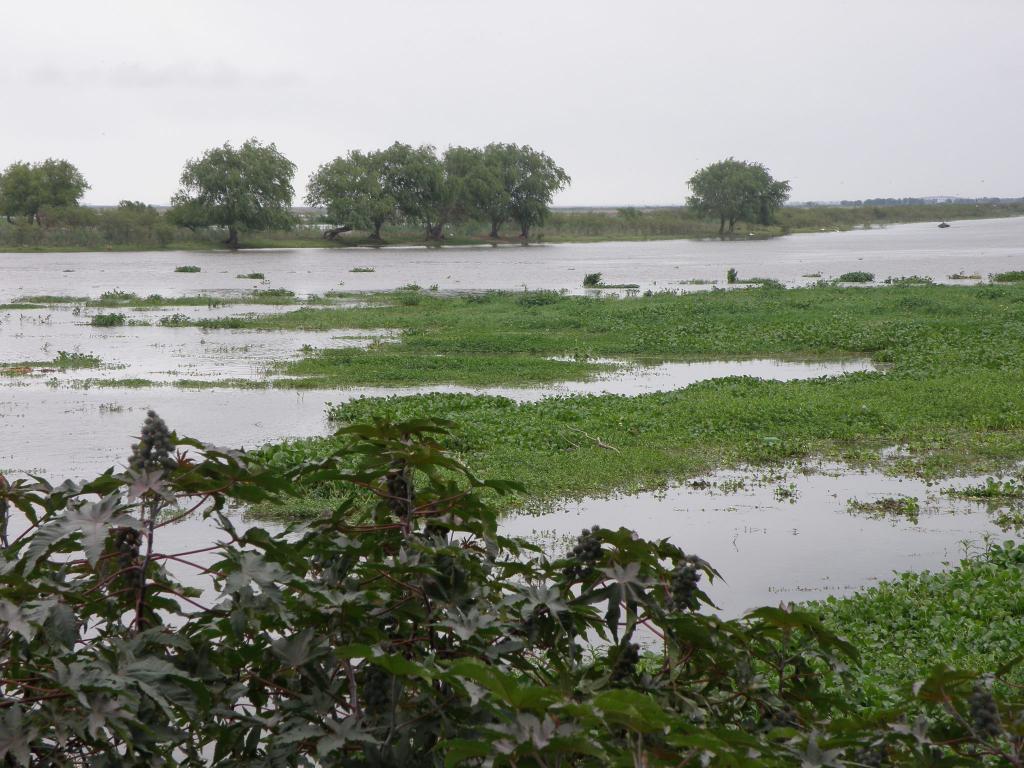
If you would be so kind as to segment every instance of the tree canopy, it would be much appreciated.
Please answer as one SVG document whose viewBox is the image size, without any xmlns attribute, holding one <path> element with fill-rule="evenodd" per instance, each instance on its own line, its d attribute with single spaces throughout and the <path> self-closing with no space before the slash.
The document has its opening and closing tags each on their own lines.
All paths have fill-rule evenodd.
<svg viewBox="0 0 1024 768">
<path fill-rule="evenodd" d="M 371 230 L 371 239 L 379 240 L 382 226 L 386 223 L 395 221 L 399 214 L 398 204 L 385 171 L 386 167 L 386 157 L 383 151 L 364 153 L 358 150 L 320 166 L 312 175 L 307 186 L 306 202 L 310 205 L 325 207 L 327 217 L 331 222 Z"/>
<path fill-rule="evenodd" d="M 736 160 L 731 158 L 714 163 L 697 172 L 688 182 L 692 193 L 687 202 L 699 215 L 718 217 L 720 222 L 719 232 L 724 233 L 727 222 L 729 232 L 733 232 L 736 221 L 743 220 L 767 224 L 771 222 L 774 211 L 781 207 L 789 197 L 790 185 L 788 181 L 775 180 L 763 164 Z"/>
<path fill-rule="evenodd" d="M 504 145 L 503 151 L 511 157 L 510 177 L 505 178 L 510 197 L 509 213 L 511 218 L 520 226 L 520 236 L 525 239 L 529 237 L 531 227 L 543 223 L 549 211 L 549 207 L 555 193 L 566 187 L 572 181 L 567 173 L 544 153 L 525 145 L 521 147 L 514 145 Z"/>
<path fill-rule="evenodd" d="M 276 149 L 275 144 L 263 145 L 253 137 L 236 150 L 229 143 L 209 150 L 200 158 L 186 162 L 181 178 L 182 189 L 172 199 L 172 221 L 183 226 L 219 226 L 228 228 L 228 247 L 238 248 L 238 229 L 290 229 L 294 222 L 290 209 L 294 192 L 292 185 L 295 165 Z"/>
<path fill-rule="evenodd" d="M 484 148 L 450 147 L 440 156 L 432 145 L 418 147 L 396 142 L 386 149 L 365 153 L 353 151 L 322 166 L 312 175 L 308 186 L 307 203 L 323 207 L 330 222 L 369 229 L 372 239 L 379 239 L 382 224 L 400 219 L 420 223 L 429 239 L 442 239 L 445 225 L 468 219 L 486 220 L 491 226 L 491 237 L 499 238 L 501 226 L 511 219 L 519 223 L 522 237 L 529 237 L 530 227 L 543 222 L 554 194 L 569 183 L 569 176 L 546 155 L 529 147 L 510 144 L 491 144 Z"/>
<path fill-rule="evenodd" d="M 45 208 L 64 208 L 76 206 L 86 190 L 90 188 L 81 172 L 67 160 L 51 158 L 38 163 L 17 162 L 10 165 L 0 176 L 0 212 L 10 221 L 15 216 L 25 216 L 32 222 L 41 222 L 40 211 Z"/>
</svg>

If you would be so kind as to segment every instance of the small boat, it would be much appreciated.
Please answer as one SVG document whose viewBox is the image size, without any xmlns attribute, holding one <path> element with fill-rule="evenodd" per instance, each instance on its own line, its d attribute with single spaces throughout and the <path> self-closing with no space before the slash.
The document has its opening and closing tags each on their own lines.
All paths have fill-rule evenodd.
<svg viewBox="0 0 1024 768">
<path fill-rule="evenodd" d="M 948 223 L 943 221 L 937 226 L 940 228 L 949 228 L 951 225 Z"/>
</svg>

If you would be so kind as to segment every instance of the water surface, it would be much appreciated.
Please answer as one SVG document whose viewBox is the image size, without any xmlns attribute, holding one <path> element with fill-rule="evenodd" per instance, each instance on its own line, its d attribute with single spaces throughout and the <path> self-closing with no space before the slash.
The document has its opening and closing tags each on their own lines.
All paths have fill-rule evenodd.
<svg viewBox="0 0 1024 768">
<path fill-rule="evenodd" d="M 893 225 L 882 228 L 795 235 L 764 240 L 675 240 L 518 246 L 352 248 L 344 249 L 275 249 L 238 252 L 196 252 L 0 253 L 0 303 L 23 295 L 46 294 L 93 296 L 116 289 L 169 296 L 191 295 L 203 290 L 229 296 L 256 287 L 285 287 L 305 296 L 337 289 L 359 291 L 392 289 L 412 283 L 444 290 L 529 289 L 565 289 L 581 293 L 584 274 L 601 271 L 606 283 L 635 283 L 644 289 L 702 289 L 686 282 L 694 279 L 724 281 L 727 269 L 736 267 L 741 277 L 764 276 L 792 284 L 807 284 L 817 279 L 804 276 L 819 273 L 827 279 L 855 269 L 873 272 L 879 278 L 916 274 L 942 281 L 955 272 L 986 274 L 1024 268 L 1024 217 L 953 222 L 949 229 L 940 229 L 933 223 Z M 265 282 L 237 279 L 237 273 L 264 272 Z M 201 273 L 174 273 L 174 267 L 187 264 L 201 266 Z M 374 268 L 373 272 L 354 273 L 349 270 L 362 266 Z"/>
</svg>

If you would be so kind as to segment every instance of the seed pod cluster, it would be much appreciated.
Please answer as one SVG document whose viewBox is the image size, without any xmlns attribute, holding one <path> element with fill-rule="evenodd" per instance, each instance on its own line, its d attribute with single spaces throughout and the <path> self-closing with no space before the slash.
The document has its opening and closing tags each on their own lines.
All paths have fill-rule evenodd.
<svg viewBox="0 0 1024 768">
<path fill-rule="evenodd" d="M 697 610 L 699 603 L 697 596 L 699 582 L 701 578 L 701 573 L 697 565 L 698 559 L 692 556 L 686 556 L 677 566 L 672 575 L 670 584 L 671 594 L 671 604 L 674 609 L 681 611 L 687 610 L 692 611 Z"/>
<path fill-rule="evenodd" d="M 975 730 L 983 736 L 992 737 L 999 735 L 1002 730 L 997 705 L 990 691 L 982 685 L 976 685 L 969 699 L 970 716 Z"/>
<path fill-rule="evenodd" d="M 401 518 L 407 518 L 411 513 L 410 486 L 407 474 L 407 469 L 403 464 L 390 470 L 385 477 L 385 482 L 388 506 L 393 514 Z"/>
<path fill-rule="evenodd" d="M 777 709 L 772 709 L 766 712 L 763 717 L 761 723 L 762 730 L 766 732 L 776 728 L 795 727 L 798 723 L 798 717 L 796 711 L 787 704 Z"/>
<path fill-rule="evenodd" d="M 852 759 L 853 764 L 864 766 L 868 768 L 881 768 L 887 764 L 887 753 L 884 745 L 871 745 L 860 749 L 855 752 Z"/>
<path fill-rule="evenodd" d="M 122 527 L 113 530 L 114 544 L 117 555 L 118 570 L 125 570 L 137 562 L 142 541 L 142 535 L 137 529 Z"/>
<path fill-rule="evenodd" d="M 611 677 L 612 681 L 621 681 L 635 676 L 637 665 L 640 659 L 640 648 L 638 644 L 630 643 L 621 647 L 615 660 L 612 670 Z"/>
<path fill-rule="evenodd" d="M 136 472 L 149 471 L 168 470 L 173 469 L 176 463 L 172 455 L 174 447 L 170 438 L 170 431 L 162 418 L 154 411 L 149 410 L 141 431 L 140 441 L 132 447 L 132 455 L 129 460 L 129 467 Z"/>
<path fill-rule="evenodd" d="M 386 711 L 391 702 L 392 686 L 392 676 L 383 669 L 374 665 L 368 665 L 363 673 L 362 697 L 366 710 L 371 713 L 380 713 Z"/>
<path fill-rule="evenodd" d="M 584 529 L 578 538 L 576 544 L 568 555 L 570 562 L 565 568 L 563 572 L 567 580 L 574 581 L 586 578 L 593 573 L 595 565 L 600 562 L 603 552 L 599 535 L 599 526 L 594 526 L 590 529 Z"/>
</svg>

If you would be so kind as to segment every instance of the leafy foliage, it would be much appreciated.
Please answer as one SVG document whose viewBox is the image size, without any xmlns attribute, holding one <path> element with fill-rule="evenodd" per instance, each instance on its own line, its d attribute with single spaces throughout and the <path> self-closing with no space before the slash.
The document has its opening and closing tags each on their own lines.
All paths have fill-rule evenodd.
<svg viewBox="0 0 1024 768">
<path fill-rule="evenodd" d="M 765 765 L 973 765 L 986 756 L 1016 765 L 1021 760 L 1020 703 L 978 674 L 939 670 L 881 712 L 861 713 L 847 690 L 858 654 L 814 615 L 790 606 L 760 609 L 734 622 L 695 611 L 708 602 L 699 585 L 718 576 L 710 565 L 667 541 L 644 541 L 628 530 L 588 529 L 568 557 L 554 560 L 524 541 L 502 536 L 481 492 L 508 492 L 513 484 L 480 480 L 439 446 L 451 425 L 437 420 L 356 425 L 343 430 L 344 448 L 318 461 L 271 470 L 248 455 L 177 437 L 151 412 L 124 471 L 54 487 L 41 478 L 0 482 L 0 759 L 14 765 L 431 766 Z M 224 512 L 229 503 L 271 503 L 294 492 L 296 482 L 328 478 L 351 488 L 347 499 L 319 519 L 275 537 L 255 526 L 241 533 Z M 164 526 L 189 513 L 216 520 L 222 540 L 181 553 L 159 550 Z M 194 567 L 213 582 L 206 592 L 176 580 L 176 569 Z"/>
<path fill-rule="evenodd" d="M 531 225 L 543 223 L 554 194 L 569 183 L 569 177 L 545 155 L 529 147 L 510 144 L 491 144 L 482 149 L 451 146 L 439 157 L 434 147 L 427 145 L 416 147 L 396 142 L 386 149 L 367 153 L 354 151 L 320 167 L 310 178 L 307 203 L 325 208 L 328 220 L 370 230 L 370 240 L 379 241 L 382 224 L 402 220 L 420 223 L 428 239 L 441 240 L 446 226 L 472 219 L 490 223 L 492 239 L 499 237 L 501 226 L 511 219 L 520 223 L 523 237 L 528 237 Z"/>
<path fill-rule="evenodd" d="M 842 274 L 837 278 L 838 282 L 855 283 L 869 283 L 875 280 L 875 275 L 872 273 L 864 271 L 853 271 Z"/>
<path fill-rule="evenodd" d="M 294 221 L 289 209 L 293 198 L 292 178 L 295 170 L 294 164 L 281 154 L 274 144 L 262 145 L 255 139 L 248 139 L 237 151 L 229 143 L 209 150 L 200 158 L 186 162 L 181 178 L 182 189 L 173 197 L 172 204 L 177 211 L 172 218 L 182 226 L 219 226 L 229 228 L 228 247 L 238 247 L 238 229 L 289 229 Z"/>
<path fill-rule="evenodd" d="M 399 215 L 398 202 L 392 193 L 389 179 L 385 173 L 387 166 L 385 153 L 381 151 L 368 152 L 352 151 L 345 157 L 339 157 L 320 167 L 309 179 L 306 201 L 309 205 L 325 207 L 328 221 L 338 224 L 345 224 L 370 230 L 372 239 L 379 240 L 382 226 L 388 222 L 396 220 Z"/>
<path fill-rule="evenodd" d="M 10 165 L 0 176 L 0 212 L 10 220 L 12 216 L 25 216 L 30 221 L 43 221 L 39 213 L 45 208 L 62 208 L 75 207 L 89 186 L 81 172 L 67 160 L 51 158 L 39 163 L 16 162 Z"/>
<path fill-rule="evenodd" d="M 774 180 L 766 168 L 761 163 L 750 163 L 729 158 L 709 165 L 695 174 L 688 181 L 692 194 L 687 204 L 701 215 L 718 218 L 720 222 L 719 233 L 724 232 L 726 223 L 731 234 L 737 220 L 755 221 L 763 224 L 770 224 L 775 210 L 781 207 L 788 198 L 790 189 L 789 181 Z"/>
</svg>

